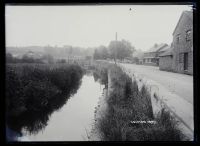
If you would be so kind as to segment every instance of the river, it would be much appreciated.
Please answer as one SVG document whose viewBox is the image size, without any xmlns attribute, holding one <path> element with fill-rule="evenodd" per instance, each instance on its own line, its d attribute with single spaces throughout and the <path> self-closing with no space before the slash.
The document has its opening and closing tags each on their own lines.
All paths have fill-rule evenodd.
<svg viewBox="0 0 200 146">
<path fill-rule="evenodd" d="M 24 136 L 18 139 L 21 141 L 87 141 L 87 133 L 89 134 L 91 130 L 92 126 L 94 122 L 94 117 L 95 107 L 96 107 L 100 97 L 102 96 L 104 85 L 102 85 L 98 82 L 95 82 L 94 77 L 91 75 L 84 75 L 82 79 L 82 83 L 76 94 L 71 97 L 70 98 L 64 106 L 59 110 L 54 112 L 49 119 L 47 126 L 36 134 L 31 135 L 24 131 L 23 130 Z"/>
</svg>

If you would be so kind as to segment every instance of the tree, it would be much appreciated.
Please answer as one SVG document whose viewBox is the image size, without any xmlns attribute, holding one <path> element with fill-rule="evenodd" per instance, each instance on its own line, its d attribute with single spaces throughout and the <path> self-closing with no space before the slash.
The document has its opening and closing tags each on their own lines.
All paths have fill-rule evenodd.
<svg viewBox="0 0 200 146">
<path fill-rule="evenodd" d="M 85 59 L 87 60 L 91 60 L 93 58 L 90 56 L 86 56 Z"/>
<path fill-rule="evenodd" d="M 93 56 L 94 59 L 96 60 L 100 58 L 99 55 L 99 53 L 97 49 L 95 49 Z"/>
<path fill-rule="evenodd" d="M 49 64 L 50 64 L 54 63 L 54 60 L 53 55 L 52 57 L 49 53 L 47 56 L 47 60 Z"/>
<path fill-rule="evenodd" d="M 110 54 L 110 58 L 111 56 L 112 60 L 113 58 L 116 64 L 116 59 L 120 59 L 121 60 L 127 57 L 131 57 L 132 54 L 135 50 L 133 46 L 132 47 L 131 43 L 125 40 L 121 40 L 123 41 L 111 41 L 108 48 L 109 48 Z"/>
<path fill-rule="evenodd" d="M 139 64 L 139 58 L 137 57 L 133 57 L 133 59 L 134 63 Z"/>
<path fill-rule="evenodd" d="M 100 58 L 103 59 L 107 59 L 109 56 L 107 48 L 105 46 L 101 46 L 98 48 L 100 53 Z"/>
<path fill-rule="evenodd" d="M 8 63 L 12 63 L 14 59 L 11 53 L 6 53 L 6 62 Z"/>
<path fill-rule="evenodd" d="M 28 56 L 25 54 L 22 56 L 22 62 L 25 63 L 34 63 L 34 59 L 33 58 Z"/>
<path fill-rule="evenodd" d="M 66 60 L 64 59 L 59 59 L 58 58 L 57 63 L 66 63 Z"/>
<path fill-rule="evenodd" d="M 109 51 L 110 55 L 110 58 L 113 59 L 114 59 L 116 65 L 117 52 L 118 48 L 117 49 L 118 43 L 118 41 L 111 41 L 108 47 L 110 52 Z"/>
<path fill-rule="evenodd" d="M 93 59 L 107 59 L 109 56 L 108 49 L 104 46 L 99 46 L 99 47 L 95 49 L 93 57 L 95 58 Z"/>
</svg>

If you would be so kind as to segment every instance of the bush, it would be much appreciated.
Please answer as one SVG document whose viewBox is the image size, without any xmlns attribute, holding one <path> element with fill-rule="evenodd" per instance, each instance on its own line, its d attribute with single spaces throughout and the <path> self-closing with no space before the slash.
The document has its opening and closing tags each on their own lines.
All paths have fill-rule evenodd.
<svg viewBox="0 0 200 146">
<path fill-rule="evenodd" d="M 38 132 L 41 128 L 46 126 L 48 119 L 49 115 L 54 111 L 60 108 L 65 104 L 67 100 L 71 95 L 76 93 L 77 90 L 80 85 L 83 72 L 81 68 L 77 65 L 71 65 L 57 66 L 41 64 L 28 65 L 26 64 L 17 64 L 13 65 L 7 65 L 6 68 L 6 116 L 8 126 L 17 132 L 21 132 L 22 128 L 25 128 L 31 132 Z"/>
</svg>

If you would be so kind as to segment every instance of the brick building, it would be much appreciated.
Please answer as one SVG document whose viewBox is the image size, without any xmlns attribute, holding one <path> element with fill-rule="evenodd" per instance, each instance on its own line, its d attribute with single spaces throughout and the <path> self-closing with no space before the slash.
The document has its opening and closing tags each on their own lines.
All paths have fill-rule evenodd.
<svg viewBox="0 0 200 146">
<path fill-rule="evenodd" d="M 162 70 L 167 70 L 176 72 L 181 73 L 189 74 L 193 74 L 193 15 L 191 11 L 184 11 L 181 16 L 173 33 L 173 41 L 170 49 L 168 49 L 168 52 L 164 53 L 159 56 L 160 57 L 159 68 Z"/>
<path fill-rule="evenodd" d="M 173 42 L 172 44 L 174 49 L 173 50 L 173 58 L 172 69 L 176 72 L 189 74 L 193 74 L 193 13 L 190 11 L 184 11 L 181 16 L 175 29 L 173 33 Z"/>
</svg>

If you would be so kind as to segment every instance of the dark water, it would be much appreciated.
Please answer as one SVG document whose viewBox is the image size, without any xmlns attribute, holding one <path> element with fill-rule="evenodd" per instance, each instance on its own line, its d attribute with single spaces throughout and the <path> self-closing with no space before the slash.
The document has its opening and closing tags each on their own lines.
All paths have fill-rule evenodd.
<svg viewBox="0 0 200 146">
<path fill-rule="evenodd" d="M 18 138 L 19 141 L 83 141 L 87 140 L 87 133 L 89 133 L 92 127 L 92 125 L 94 118 L 94 114 L 95 108 L 97 105 L 99 98 L 101 95 L 103 91 L 104 86 L 99 83 L 100 82 L 95 82 L 94 77 L 90 75 L 84 75 L 82 79 L 82 83 L 76 94 L 69 98 L 65 105 L 59 110 L 56 111 L 49 117 L 45 127 L 41 129 L 38 133 L 33 134 L 35 133 L 30 134 L 29 132 L 24 129 L 22 132 L 23 136 Z"/>
</svg>

